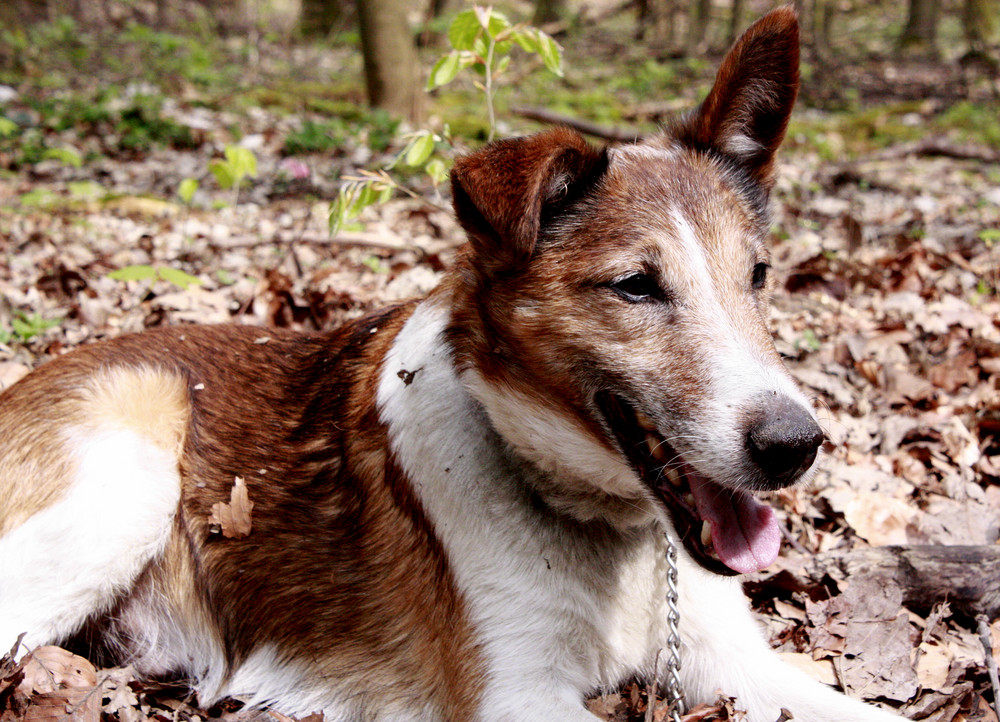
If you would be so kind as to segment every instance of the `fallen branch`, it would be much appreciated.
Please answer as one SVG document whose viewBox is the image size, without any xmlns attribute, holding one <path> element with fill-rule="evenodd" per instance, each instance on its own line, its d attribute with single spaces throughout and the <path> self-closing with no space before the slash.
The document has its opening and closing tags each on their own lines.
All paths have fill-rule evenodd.
<svg viewBox="0 0 1000 722">
<path fill-rule="evenodd" d="M 930 137 L 915 143 L 907 143 L 891 147 L 874 155 L 874 159 L 887 160 L 903 158 L 911 155 L 944 157 L 961 160 L 972 160 L 989 163 L 1000 162 L 1000 152 L 984 146 L 968 143 L 957 143 L 941 137 Z"/>
<path fill-rule="evenodd" d="M 607 140 L 619 142 L 633 142 L 643 139 L 643 133 L 637 129 L 631 128 L 609 128 L 587 121 L 553 112 L 543 108 L 531 107 L 522 107 L 512 109 L 516 115 L 547 124 L 566 126 L 582 133 Z"/>
<path fill-rule="evenodd" d="M 987 669 L 993 692 L 993 709 L 996 716 L 1000 719 L 1000 674 L 995 653 L 992 644 L 989 620 L 985 614 L 979 614 L 976 619 L 979 636 L 984 649 Z"/>
<path fill-rule="evenodd" d="M 993 545 L 973 546 L 890 546 L 855 550 L 848 553 L 828 553 L 817 555 L 809 565 L 809 575 L 816 580 L 828 572 L 835 577 L 867 574 L 891 579 L 901 588 L 905 605 L 915 611 L 927 613 L 937 602 L 947 600 L 953 609 L 971 617 L 983 614 L 992 619 L 1000 618 L 1000 546 Z"/>
</svg>

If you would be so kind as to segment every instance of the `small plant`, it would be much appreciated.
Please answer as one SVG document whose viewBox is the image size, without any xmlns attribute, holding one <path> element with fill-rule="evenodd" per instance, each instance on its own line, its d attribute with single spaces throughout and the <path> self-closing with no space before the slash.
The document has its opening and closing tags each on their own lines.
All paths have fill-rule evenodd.
<svg viewBox="0 0 1000 722">
<path fill-rule="evenodd" d="M 138 264 L 124 267 L 106 274 L 110 278 L 120 281 L 146 281 L 153 282 L 161 280 L 176 286 L 183 290 L 187 290 L 192 285 L 196 285 L 201 283 L 200 279 L 181 270 L 169 267 Z"/>
<path fill-rule="evenodd" d="M 61 148 L 50 148 L 44 151 L 42 155 L 42 159 L 54 159 L 66 165 L 76 168 L 81 168 L 83 162 L 81 156 L 74 149 L 63 147 Z"/>
<path fill-rule="evenodd" d="M 209 169 L 215 177 L 221 188 L 233 190 L 233 206 L 237 205 L 239 189 L 241 184 L 247 177 L 256 178 L 258 174 L 256 156 L 249 149 L 238 146 L 230 145 L 225 148 L 225 160 L 217 159 L 210 162 Z"/>
<path fill-rule="evenodd" d="M 561 54 L 558 44 L 549 36 L 539 29 L 525 25 L 512 25 L 506 17 L 490 8 L 478 7 L 459 13 L 449 27 L 448 39 L 453 50 L 437 61 L 430 74 L 428 90 L 434 89 L 452 82 L 463 68 L 471 67 L 484 78 L 475 85 L 484 93 L 490 128 L 488 142 L 494 138 L 496 130 L 494 103 L 497 79 L 509 68 L 510 54 L 515 44 L 527 52 L 539 55 L 548 70 L 562 77 Z"/>
<path fill-rule="evenodd" d="M 15 311 L 11 324 L 10 330 L 0 328 L 0 344 L 7 344 L 14 341 L 22 344 L 26 343 L 46 330 L 58 326 L 63 318 L 45 319 L 38 313 L 28 314 L 22 311 Z"/>
<path fill-rule="evenodd" d="M 342 122 L 336 120 L 322 123 L 306 120 L 299 129 L 291 131 L 285 138 L 284 151 L 289 155 L 327 152 L 335 149 L 343 145 L 345 135 Z"/>
<path fill-rule="evenodd" d="M 178 184 L 177 195 L 185 205 L 190 206 L 194 195 L 197 191 L 199 186 L 199 180 L 192 178 L 185 178 Z"/>
<path fill-rule="evenodd" d="M 452 83 L 463 69 L 471 68 L 483 78 L 474 84 L 483 93 L 489 124 L 488 142 L 496 135 L 496 117 L 494 103 L 498 81 L 509 68 L 512 53 L 515 47 L 539 56 L 546 68 L 562 77 L 561 52 L 557 43 L 543 31 L 525 24 L 514 25 L 502 14 L 489 7 L 477 7 L 459 13 L 450 24 L 447 35 L 452 49 L 435 63 L 429 76 L 428 91 Z M 388 201 L 397 190 L 415 196 L 387 172 L 401 164 L 424 171 L 436 190 L 447 178 L 451 157 L 434 154 L 438 151 L 454 148 L 449 130 L 446 126 L 441 135 L 425 129 L 409 134 L 406 146 L 388 166 L 378 171 L 361 171 L 358 176 L 344 176 L 345 184 L 331 209 L 329 223 L 331 233 L 336 233 L 351 219 L 356 218 L 367 206 Z"/>
</svg>

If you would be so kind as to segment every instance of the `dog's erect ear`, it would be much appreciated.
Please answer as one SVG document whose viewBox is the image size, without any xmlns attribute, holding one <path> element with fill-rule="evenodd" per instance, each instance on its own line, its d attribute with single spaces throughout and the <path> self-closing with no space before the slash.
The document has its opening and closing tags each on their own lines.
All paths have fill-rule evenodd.
<svg viewBox="0 0 1000 722">
<path fill-rule="evenodd" d="M 724 58 L 710 92 L 698 110 L 675 130 L 675 134 L 682 142 L 697 148 L 712 148 L 735 159 L 759 182 L 769 189 L 773 182 L 774 155 L 783 138 L 798 91 L 799 77 L 799 31 L 796 13 L 791 6 L 784 6 L 769 13 L 753 24 L 736 42 Z"/>
<path fill-rule="evenodd" d="M 572 202 L 601 175 L 606 164 L 606 153 L 593 148 L 577 133 L 568 129 L 559 128 L 528 137 L 497 141 L 470 155 L 458 159 L 451 172 L 454 208 L 458 219 L 468 234 L 481 267 L 488 271 L 516 268 L 531 257 L 547 210 Z"/>
</svg>

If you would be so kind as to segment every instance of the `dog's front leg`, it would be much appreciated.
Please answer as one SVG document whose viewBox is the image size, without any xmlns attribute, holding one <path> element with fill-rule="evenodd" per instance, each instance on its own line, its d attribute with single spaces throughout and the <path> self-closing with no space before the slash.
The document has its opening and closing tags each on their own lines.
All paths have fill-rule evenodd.
<svg viewBox="0 0 1000 722">
<path fill-rule="evenodd" d="M 738 579 L 713 575 L 686 559 L 680 570 L 680 601 L 682 648 L 682 680 L 687 698 L 692 703 L 713 701 L 719 690 L 737 697 L 737 709 L 746 709 L 750 722 L 775 722 L 785 708 L 800 722 L 899 722 L 900 717 L 850 698 L 816 681 L 782 661 L 769 647 L 743 593 Z"/>
</svg>

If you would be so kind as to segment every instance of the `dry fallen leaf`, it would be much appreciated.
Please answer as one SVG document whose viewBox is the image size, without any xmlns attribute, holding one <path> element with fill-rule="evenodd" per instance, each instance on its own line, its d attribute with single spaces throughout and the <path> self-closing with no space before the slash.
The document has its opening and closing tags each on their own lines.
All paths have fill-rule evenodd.
<svg viewBox="0 0 1000 722">
<path fill-rule="evenodd" d="M 225 538 L 244 538 L 250 534 L 252 525 L 251 511 L 254 505 L 250 500 L 245 482 L 241 477 L 235 477 L 234 484 L 231 491 L 230 503 L 220 502 L 213 504 L 212 511 L 209 521 L 210 525 L 217 526 Z"/>
<path fill-rule="evenodd" d="M 34 650 L 23 662 L 24 677 L 17 689 L 32 700 L 26 712 L 23 722 L 40 722 L 51 720 L 78 722 L 100 722 L 101 695 L 97 688 L 97 677 L 95 667 L 87 660 L 59 647 L 47 646 Z"/>
</svg>

